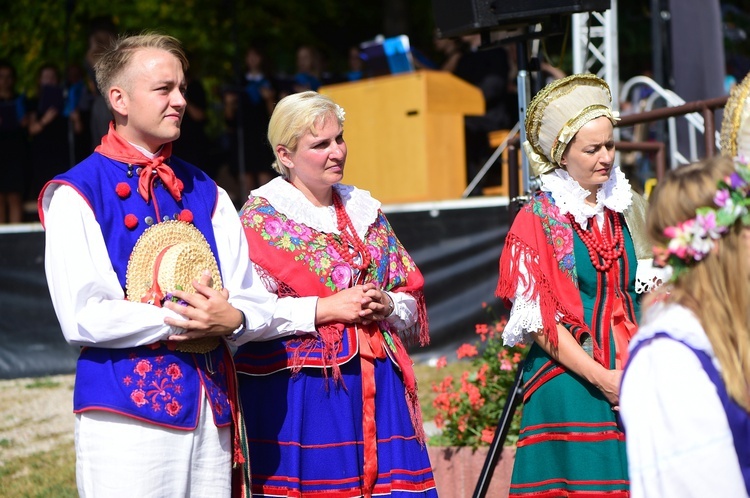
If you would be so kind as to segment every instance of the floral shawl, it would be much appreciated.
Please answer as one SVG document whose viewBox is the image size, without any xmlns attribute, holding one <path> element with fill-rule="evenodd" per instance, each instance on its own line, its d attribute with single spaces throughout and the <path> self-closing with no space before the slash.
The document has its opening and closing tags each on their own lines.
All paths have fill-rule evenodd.
<svg viewBox="0 0 750 498">
<path fill-rule="evenodd" d="M 583 307 L 578 288 L 573 249 L 573 232 L 572 225 L 560 212 L 549 193 L 537 192 L 532 199 L 518 214 L 505 240 L 505 246 L 500 259 L 500 277 L 496 291 L 496 295 L 504 300 L 506 306 L 510 307 L 518 286 L 522 281 L 528 286 L 513 253 L 522 255 L 526 269 L 535 284 L 529 290 L 529 299 L 539 298 L 544 333 L 553 345 L 557 344 L 557 321 L 576 326 L 587 332 L 588 328 L 584 321 Z"/>
<path fill-rule="evenodd" d="M 372 209 L 372 217 L 363 237 L 372 260 L 370 266 L 357 278 L 341 256 L 326 241 L 325 229 L 298 222 L 277 209 L 264 197 L 257 195 L 250 197 L 242 211 L 241 218 L 249 244 L 251 258 L 268 289 L 282 297 L 329 296 L 356 283 L 374 283 L 381 289 L 398 292 L 409 292 L 418 302 L 418 319 L 415 325 L 406 330 L 396 331 L 384 320 L 378 324 L 394 361 L 406 354 L 401 339 L 409 343 L 417 341 L 424 345 L 429 341 L 427 317 L 423 294 L 423 278 L 418 268 L 395 235 L 385 216 L 380 209 Z M 356 332 L 343 324 L 326 324 L 317 328 L 320 337 L 308 335 L 290 337 L 253 345 L 254 354 L 243 353 L 239 358 L 246 373 L 264 374 L 288 367 L 297 372 L 301 367 L 333 367 L 335 377 L 338 366 L 352 358 L 357 351 Z M 355 189 L 337 184 L 336 189 L 351 217 L 350 207 L 356 209 L 356 201 L 349 205 Z M 266 186 L 270 188 L 296 189 L 280 178 Z M 367 193 L 358 191 L 360 198 Z"/>
</svg>

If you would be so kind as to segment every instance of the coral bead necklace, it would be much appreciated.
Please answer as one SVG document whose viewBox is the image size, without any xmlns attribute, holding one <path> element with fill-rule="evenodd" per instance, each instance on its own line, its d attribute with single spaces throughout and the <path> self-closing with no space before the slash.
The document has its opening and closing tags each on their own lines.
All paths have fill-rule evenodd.
<svg viewBox="0 0 750 498">
<path fill-rule="evenodd" d="M 591 232 L 582 229 L 580 225 L 576 222 L 571 213 L 567 215 L 574 229 L 588 250 L 590 260 L 597 271 L 604 272 L 608 271 L 616 260 L 623 254 L 624 246 L 624 240 L 621 221 L 619 215 L 615 214 L 611 217 L 613 224 L 613 233 L 612 238 L 608 240 L 602 232 L 601 241 Z M 610 210 L 606 210 L 604 214 L 609 214 Z"/>
<path fill-rule="evenodd" d="M 327 240 L 350 266 L 361 271 L 367 268 L 371 261 L 371 257 L 363 242 L 358 236 L 338 194 L 334 190 L 333 195 L 333 206 L 334 206 L 339 234 L 338 239 L 334 234 L 328 233 L 325 235 Z M 357 254 L 360 258 L 360 263 L 355 262 Z M 355 251 L 351 252 L 350 248 Z"/>
</svg>

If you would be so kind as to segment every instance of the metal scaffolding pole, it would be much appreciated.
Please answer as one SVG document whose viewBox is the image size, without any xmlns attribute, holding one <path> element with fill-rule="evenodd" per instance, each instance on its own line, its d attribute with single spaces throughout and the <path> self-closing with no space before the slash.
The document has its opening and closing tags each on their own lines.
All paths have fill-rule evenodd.
<svg viewBox="0 0 750 498">
<path fill-rule="evenodd" d="M 611 89 L 614 109 L 619 110 L 619 61 L 617 15 L 617 0 L 611 0 L 610 9 L 604 12 L 580 13 L 572 15 L 573 45 L 573 72 L 577 74 L 587 72 L 596 74 L 607 82 Z"/>
</svg>

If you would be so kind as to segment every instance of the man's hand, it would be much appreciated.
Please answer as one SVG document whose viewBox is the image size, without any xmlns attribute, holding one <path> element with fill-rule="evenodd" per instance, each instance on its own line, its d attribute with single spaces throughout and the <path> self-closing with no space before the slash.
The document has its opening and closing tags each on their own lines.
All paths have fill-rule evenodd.
<svg viewBox="0 0 750 498">
<path fill-rule="evenodd" d="M 171 317 L 165 317 L 165 324 L 185 329 L 185 333 L 170 336 L 169 340 L 180 341 L 215 336 L 226 336 L 236 329 L 242 321 L 242 313 L 231 305 L 227 300 L 229 295 L 226 289 L 218 291 L 211 287 L 212 282 L 210 272 L 204 270 L 199 281 L 193 281 L 194 293 L 177 290 L 172 292 L 173 296 L 188 304 L 184 305 L 169 301 L 163 303 L 165 307 L 180 314 L 185 320 L 175 319 Z"/>
</svg>

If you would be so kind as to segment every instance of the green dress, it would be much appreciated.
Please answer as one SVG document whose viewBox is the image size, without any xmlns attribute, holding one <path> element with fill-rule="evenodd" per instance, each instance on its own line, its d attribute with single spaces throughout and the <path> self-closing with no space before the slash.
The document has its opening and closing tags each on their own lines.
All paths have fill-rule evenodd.
<svg viewBox="0 0 750 498">
<path fill-rule="evenodd" d="M 523 378 L 525 390 L 522 420 L 509 496 L 555 497 L 560 496 L 601 496 L 616 497 L 627 496 L 629 487 L 625 441 L 616 412 L 597 388 L 561 367 L 535 343 L 527 355 Z M 616 341 L 611 324 L 624 316 L 634 326 L 640 313 L 635 290 L 635 280 L 637 261 L 631 236 L 621 215 L 622 220 L 625 251 L 613 268 L 606 272 L 598 272 L 590 261 L 588 249 L 573 230 L 573 252 L 578 285 L 584 310 L 584 318 L 601 349 L 602 361 L 611 369 L 623 367 L 626 351 L 622 351 L 624 342 Z M 584 333 L 577 338 L 591 355 L 591 339 Z M 576 336 L 576 329 L 570 330 Z"/>
</svg>

